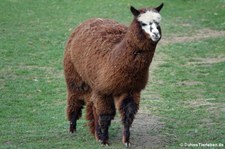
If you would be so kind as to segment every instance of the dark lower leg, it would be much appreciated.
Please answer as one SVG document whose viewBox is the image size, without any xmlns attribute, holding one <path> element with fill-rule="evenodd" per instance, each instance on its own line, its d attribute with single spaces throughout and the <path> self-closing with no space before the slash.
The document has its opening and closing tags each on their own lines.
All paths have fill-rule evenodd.
<svg viewBox="0 0 225 149">
<path fill-rule="evenodd" d="M 107 145 L 108 143 L 109 136 L 108 134 L 108 130 L 111 123 L 111 120 L 114 118 L 115 114 L 115 107 L 113 98 L 110 96 L 104 96 L 96 94 L 93 96 L 95 103 L 95 109 L 96 113 L 94 113 L 95 117 L 95 132 L 97 140 L 101 141 L 102 144 Z"/>
<path fill-rule="evenodd" d="M 72 133 L 74 133 L 76 130 L 76 126 L 77 116 L 78 115 L 74 112 L 71 113 L 70 127 L 69 131 Z"/>
<path fill-rule="evenodd" d="M 76 105 L 75 107 L 73 103 L 73 106 L 69 106 L 68 104 L 67 110 L 68 120 L 70 121 L 70 125 L 69 132 L 74 133 L 76 131 L 76 127 L 77 121 L 81 116 L 82 112 L 82 110 L 84 103 L 83 101 L 77 101 Z"/>
<path fill-rule="evenodd" d="M 109 127 L 111 123 L 112 118 L 113 120 L 114 115 L 106 114 L 103 115 L 103 114 L 99 116 L 99 123 L 100 129 L 98 129 L 98 131 L 100 134 L 100 139 L 104 145 L 108 144 L 108 138 L 109 140 L 108 131 Z"/>
<path fill-rule="evenodd" d="M 124 124 L 123 135 L 123 140 L 122 140 L 124 144 L 128 147 L 130 142 L 130 126 L 128 125 L 125 126 Z"/>
<path fill-rule="evenodd" d="M 76 127 L 77 121 L 81 116 L 82 107 L 81 107 L 75 111 L 73 111 L 70 115 L 70 120 L 69 118 L 70 123 L 70 127 L 69 131 L 72 133 L 76 132 Z"/>
<path fill-rule="evenodd" d="M 121 114 L 122 118 L 122 122 L 124 126 L 123 135 L 123 140 L 122 140 L 124 144 L 128 147 L 130 144 L 130 128 L 133 122 L 135 114 L 137 113 L 138 107 L 138 103 L 135 102 L 133 96 L 129 95 L 122 101 L 122 102 L 119 110 Z"/>
</svg>

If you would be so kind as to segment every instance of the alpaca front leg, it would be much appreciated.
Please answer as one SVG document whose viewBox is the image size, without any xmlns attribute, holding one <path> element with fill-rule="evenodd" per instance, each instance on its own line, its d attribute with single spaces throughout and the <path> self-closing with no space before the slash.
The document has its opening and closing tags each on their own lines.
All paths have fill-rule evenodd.
<svg viewBox="0 0 225 149">
<path fill-rule="evenodd" d="M 109 137 L 108 130 L 111 123 L 112 118 L 113 120 L 114 115 L 110 114 L 101 114 L 99 117 L 99 122 L 100 130 L 99 130 L 101 134 L 101 138 L 100 140 L 103 145 L 109 145 L 109 141 L 108 143 Z"/>
<path fill-rule="evenodd" d="M 114 118 L 115 114 L 115 110 L 114 101 L 112 97 L 110 96 L 102 96 L 98 95 L 96 99 L 95 97 L 95 104 L 94 102 L 96 112 L 95 121 L 95 135 L 98 141 L 99 140 L 103 145 L 107 145 L 109 144 L 108 139 L 109 141 L 109 137 L 108 130 L 111 123 L 111 120 Z"/>
<path fill-rule="evenodd" d="M 140 95 L 139 93 L 135 94 L 129 94 L 119 101 L 120 103 L 119 110 L 121 114 L 122 120 L 123 126 L 124 124 L 123 133 L 123 137 L 122 141 L 126 147 L 129 147 L 130 145 L 130 128 L 133 122 L 135 115 L 137 112 L 139 107 Z"/>
</svg>

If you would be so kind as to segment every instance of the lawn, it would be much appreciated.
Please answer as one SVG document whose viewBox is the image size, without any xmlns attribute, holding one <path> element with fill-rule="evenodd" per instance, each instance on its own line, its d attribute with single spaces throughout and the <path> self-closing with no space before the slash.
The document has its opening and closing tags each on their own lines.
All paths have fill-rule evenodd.
<svg viewBox="0 0 225 149">
<path fill-rule="evenodd" d="M 86 125 L 86 121 L 83 117 L 78 123 L 78 132 L 72 135 L 68 133 L 68 124 L 65 113 L 66 101 L 66 88 L 63 73 L 62 61 L 65 43 L 72 29 L 86 19 L 94 17 L 101 17 L 114 19 L 128 26 L 132 19 L 128 6 L 132 5 L 138 8 L 148 6 L 157 6 L 161 3 L 156 0 L 144 0 L 140 1 L 128 0 L 119 1 L 113 0 L 95 0 L 91 1 L 71 0 L 64 1 L 58 0 L 0 0 L 0 11 L 0 148 L 87 148 L 93 149 L 102 148 L 89 133 Z M 142 95 L 140 111 L 146 120 L 138 119 L 139 123 L 146 121 L 151 122 L 153 117 L 157 117 L 157 124 L 161 125 L 155 131 L 150 125 L 147 131 L 149 137 L 157 137 L 156 142 L 151 138 L 152 144 L 134 144 L 138 148 L 179 148 L 183 146 L 193 146 L 201 144 L 225 145 L 225 63 L 225 0 L 220 0 L 164 0 L 165 5 L 161 12 L 163 18 L 162 25 L 163 38 L 160 42 L 152 64 L 149 83 Z M 110 133 L 112 144 L 109 148 L 122 148 L 121 139 L 118 135 L 121 125 L 116 121 L 111 124 Z M 132 139 L 141 142 L 141 136 L 137 137 L 133 136 Z M 138 129 L 142 132 L 141 125 Z"/>
</svg>

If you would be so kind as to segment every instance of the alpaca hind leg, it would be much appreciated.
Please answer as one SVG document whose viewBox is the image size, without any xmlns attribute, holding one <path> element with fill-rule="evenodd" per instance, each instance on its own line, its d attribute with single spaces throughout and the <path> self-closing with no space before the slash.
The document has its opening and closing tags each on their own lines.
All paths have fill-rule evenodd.
<svg viewBox="0 0 225 149">
<path fill-rule="evenodd" d="M 85 103 L 84 98 L 84 96 L 85 92 L 79 88 L 75 88 L 70 85 L 75 83 L 71 83 L 68 85 L 68 89 L 67 106 L 67 115 L 68 119 L 70 122 L 70 127 L 69 131 L 72 133 L 76 131 L 76 124 L 77 120 L 81 117 L 82 113 L 82 110 Z"/>
<path fill-rule="evenodd" d="M 115 107 L 113 98 L 111 96 L 95 95 L 91 98 L 93 98 L 95 111 L 96 111 L 95 116 L 95 130 L 96 138 L 104 145 L 108 145 L 109 143 L 108 141 L 109 137 L 108 130 L 111 123 L 111 120 L 114 118 L 115 114 Z"/>
<path fill-rule="evenodd" d="M 133 93 L 125 96 L 118 101 L 117 101 L 119 105 L 118 104 L 119 111 L 121 115 L 122 121 L 123 127 L 124 125 L 123 132 L 123 137 L 122 141 L 126 147 L 129 147 L 130 145 L 130 128 L 132 124 L 136 113 L 137 113 L 139 106 L 140 97 L 140 93 Z"/>
<path fill-rule="evenodd" d="M 83 100 L 79 100 L 79 98 L 75 95 L 70 95 L 68 98 L 67 113 L 68 120 L 70 121 L 70 125 L 69 132 L 74 133 L 76 131 L 76 127 L 77 121 L 81 116 L 82 114 L 82 110 L 84 103 L 84 101 Z"/>
<path fill-rule="evenodd" d="M 71 62 L 71 58 L 68 51 L 65 53 L 64 64 L 64 72 L 67 88 L 67 115 L 68 119 L 70 122 L 70 127 L 69 131 L 72 133 L 76 131 L 76 122 L 81 116 L 82 110 L 84 103 L 84 95 L 88 92 L 89 88 L 82 80 L 81 78 L 75 69 L 73 63 Z"/>
</svg>

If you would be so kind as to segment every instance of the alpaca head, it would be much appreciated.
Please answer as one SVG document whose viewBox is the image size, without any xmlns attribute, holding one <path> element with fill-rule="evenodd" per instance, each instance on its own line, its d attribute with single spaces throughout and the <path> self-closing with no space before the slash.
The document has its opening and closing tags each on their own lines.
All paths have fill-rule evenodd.
<svg viewBox="0 0 225 149">
<path fill-rule="evenodd" d="M 138 22 L 142 30 L 144 31 L 148 38 L 149 38 L 154 42 L 158 42 L 160 40 L 161 36 L 161 32 L 160 25 L 161 17 L 159 13 L 162 7 L 163 7 L 163 2 L 161 5 L 155 8 L 148 8 L 137 10 L 132 5 L 130 9 L 135 18 Z"/>
</svg>

